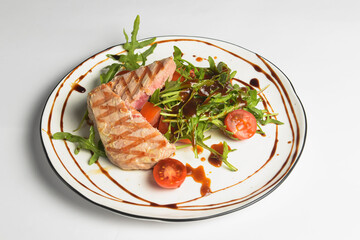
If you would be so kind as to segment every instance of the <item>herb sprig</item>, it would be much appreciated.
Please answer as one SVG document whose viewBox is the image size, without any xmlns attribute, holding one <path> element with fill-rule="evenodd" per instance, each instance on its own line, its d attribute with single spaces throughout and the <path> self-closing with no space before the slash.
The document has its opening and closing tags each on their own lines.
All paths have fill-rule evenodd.
<svg viewBox="0 0 360 240">
<path fill-rule="evenodd" d="M 66 140 L 77 144 L 77 145 L 74 151 L 75 154 L 78 154 L 82 148 L 83 149 L 89 150 L 93 153 L 89 161 L 89 165 L 90 165 L 96 162 L 100 156 L 105 157 L 106 157 L 106 155 L 101 141 L 100 140 L 96 146 L 95 141 L 95 132 L 93 126 L 91 126 L 90 129 L 90 133 L 88 138 L 81 137 L 68 132 L 58 132 L 52 135 L 52 138 L 55 139 L 62 140 Z"/>
<path fill-rule="evenodd" d="M 120 66 L 130 71 L 138 69 L 140 66 L 144 66 L 148 56 L 153 53 L 154 49 L 156 48 L 157 44 L 152 44 L 157 38 L 153 38 L 139 42 L 137 39 L 137 35 L 139 30 L 140 18 L 138 14 L 133 24 L 133 30 L 131 34 L 131 40 L 129 43 L 129 38 L 124 29 L 123 32 L 125 36 L 126 42 L 122 47 L 126 50 L 126 54 L 116 55 L 112 55 L 110 54 L 106 55 L 114 60 L 118 61 Z M 143 48 L 149 45 L 151 46 L 147 50 L 142 53 L 135 53 L 135 50 Z M 137 62 L 142 62 L 141 65 Z"/>
<path fill-rule="evenodd" d="M 116 61 L 116 62 L 104 68 L 104 72 L 100 74 L 100 84 L 105 84 L 112 80 L 119 71 L 130 71 L 135 70 L 142 65 L 145 65 L 148 56 L 153 53 L 156 46 L 157 45 L 152 43 L 157 39 L 153 38 L 143 41 L 139 42 L 137 39 L 137 35 L 139 30 L 140 21 L 140 17 L 138 15 L 134 22 L 133 29 L 131 36 L 131 40 L 129 43 L 129 38 L 124 29 L 123 33 L 124 33 L 126 42 L 122 47 L 126 50 L 126 54 L 116 55 L 106 55 L 110 58 Z M 89 165 L 90 165 L 96 162 L 100 156 L 106 157 L 105 151 L 103 150 L 103 146 L 100 140 L 97 146 L 94 142 L 95 132 L 92 125 L 89 131 L 89 139 L 67 132 L 58 132 L 53 134 L 52 137 L 54 139 L 66 140 L 77 144 L 75 151 L 75 155 L 82 149 L 90 150 L 92 152 L 92 156 L 89 161 Z M 88 111 L 86 110 L 80 122 L 78 127 L 74 131 L 74 132 L 78 131 L 83 125 L 88 117 Z M 135 53 L 136 50 L 143 48 L 150 45 L 151 45 L 148 49 L 143 52 Z M 141 65 L 137 62 L 142 62 Z"/>
<path fill-rule="evenodd" d="M 259 124 L 264 125 L 270 123 L 280 124 L 282 123 L 270 117 L 274 114 L 270 114 L 265 110 L 261 110 L 256 107 L 261 100 L 258 96 L 257 91 L 246 87 L 240 87 L 239 85 L 231 83 L 231 79 L 235 76 L 236 72 L 231 70 L 225 63 L 221 62 L 216 65 L 214 60 L 210 57 L 208 59 L 209 67 L 205 68 L 196 67 L 188 61 L 182 58 L 183 54 L 179 48 L 175 46 L 173 56 L 177 67 L 176 71 L 180 74 L 179 80 L 167 82 L 162 90 L 159 89 L 151 96 L 150 101 L 161 108 L 162 122 L 169 123 L 168 130 L 165 135 L 170 142 L 174 143 L 180 140 L 188 139 L 193 147 L 195 157 L 198 158 L 197 145 L 202 147 L 219 157 L 230 170 L 234 171 L 238 170 L 232 164 L 228 162 L 228 154 L 236 149 L 229 150 L 226 141 L 223 142 L 224 150 L 221 154 L 210 147 L 203 142 L 211 137 L 204 134 L 212 128 L 219 128 L 229 136 L 232 137 L 233 133 L 226 130 L 224 120 L 227 114 L 237 109 L 243 109 L 253 113 Z M 262 132 L 260 126 L 258 133 Z"/>
</svg>

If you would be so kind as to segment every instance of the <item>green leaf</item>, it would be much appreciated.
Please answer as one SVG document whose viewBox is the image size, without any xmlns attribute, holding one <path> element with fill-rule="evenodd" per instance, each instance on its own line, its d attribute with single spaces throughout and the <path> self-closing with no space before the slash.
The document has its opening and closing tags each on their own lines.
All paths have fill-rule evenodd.
<svg viewBox="0 0 360 240">
<path fill-rule="evenodd" d="M 160 96 L 159 98 L 160 89 L 156 89 L 152 95 L 151 96 L 149 101 L 154 104 L 156 104 L 160 102 Z"/>
<path fill-rule="evenodd" d="M 210 56 L 208 57 L 209 65 L 210 65 L 209 68 L 214 74 L 218 74 L 218 70 L 217 69 L 214 61 L 212 57 Z"/>
<path fill-rule="evenodd" d="M 126 43 L 122 47 L 126 50 L 126 54 L 116 55 L 107 55 L 112 59 L 119 62 L 120 66 L 127 70 L 131 71 L 138 69 L 140 66 L 139 61 L 143 63 L 140 65 L 145 65 L 148 56 L 153 53 L 157 45 L 152 43 L 157 39 L 153 38 L 140 42 L 137 40 L 138 30 L 139 32 L 140 18 L 138 14 L 134 22 L 133 26 L 133 30 L 131 33 L 131 40 L 129 43 L 129 38 L 124 29 L 123 33 L 125 34 Z M 143 48 L 150 45 L 152 45 L 142 53 L 135 53 L 135 50 Z"/>
<path fill-rule="evenodd" d="M 133 27 L 132 35 L 131 40 L 133 43 L 137 42 L 136 37 L 137 39 L 138 30 L 139 32 L 140 19 L 139 15 L 137 15 L 134 22 Z"/>
<path fill-rule="evenodd" d="M 106 67 L 105 69 L 107 69 L 106 73 L 102 73 L 100 76 L 100 83 L 102 84 L 107 83 L 113 79 L 116 74 L 119 70 L 121 66 L 121 65 L 117 63 L 113 63 L 112 65 Z"/>
<path fill-rule="evenodd" d="M 174 46 L 174 52 L 173 54 L 174 60 L 180 64 L 180 62 L 182 58 L 182 53 L 181 51 L 178 47 Z"/>
<path fill-rule="evenodd" d="M 88 120 L 88 110 L 86 109 L 85 113 L 84 113 L 82 118 L 78 126 L 75 130 L 72 130 L 75 132 L 81 129 L 86 120 L 87 118 Z"/>
<path fill-rule="evenodd" d="M 223 143 L 223 148 L 222 161 L 228 166 L 231 171 L 237 171 L 238 169 L 229 163 L 227 159 L 228 157 L 229 151 L 230 153 L 229 148 L 226 142 L 224 140 Z M 230 150 L 233 151 L 235 150 Z"/>
<path fill-rule="evenodd" d="M 90 165 L 97 161 L 100 156 L 105 157 L 106 157 L 105 151 L 96 146 L 94 142 L 95 136 L 95 132 L 92 125 L 91 125 L 90 130 L 89 138 L 87 139 L 83 137 L 76 135 L 74 135 L 68 132 L 58 132 L 53 134 L 52 137 L 53 139 L 62 140 L 66 140 L 74 143 L 77 144 L 74 152 L 77 154 L 79 153 L 80 149 L 84 149 L 88 150 L 92 152 L 92 156 L 90 160 L 89 161 L 89 165 Z"/>
<path fill-rule="evenodd" d="M 139 43 L 138 48 L 142 48 L 151 44 L 157 39 L 155 37 L 147 40 L 145 40 Z"/>
</svg>

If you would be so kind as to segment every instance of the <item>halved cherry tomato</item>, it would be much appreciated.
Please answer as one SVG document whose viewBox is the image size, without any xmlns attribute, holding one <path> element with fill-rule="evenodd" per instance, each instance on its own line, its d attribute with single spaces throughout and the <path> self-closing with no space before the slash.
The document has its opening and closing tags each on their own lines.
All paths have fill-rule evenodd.
<svg viewBox="0 0 360 240">
<path fill-rule="evenodd" d="M 153 170 L 153 174 L 154 178 L 158 185 L 164 188 L 178 188 L 184 181 L 186 177 L 187 173 L 185 165 L 179 161 L 175 159 L 171 158 L 161 159 L 154 167 Z"/>
<path fill-rule="evenodd" d="M 144 106 L 143 107 L 140 112 L 145 119 L 153 126 L 154 126 L 158 123 L 160 116 L 161 108 L 157 106 L 150 102 L 146 102 Z"/>
<path fill-rule="evenodd" d="M 224 122 L 227 130 L 233 133 L 233 135 L 232 136 L 240 140 L 251 138 L 256 132 L 257 128 L 257 123 L 256 119 L 253 114 L 249 112 L 244 110 L 239 109 L 231 112 L 227 115 Z"/>
</svg>

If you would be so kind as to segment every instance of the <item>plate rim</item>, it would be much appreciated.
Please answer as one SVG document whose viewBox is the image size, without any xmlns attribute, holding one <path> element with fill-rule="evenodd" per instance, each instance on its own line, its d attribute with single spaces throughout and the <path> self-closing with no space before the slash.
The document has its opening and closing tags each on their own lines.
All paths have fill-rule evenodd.
<svg viewBox="0 0 360 240">
<path fill-rule="evenodd" d="M 161 36 L 156 36 L 139 39 L 138 41 L 141 41 L 155 37 L 156 39 L 161 38 L 175 38 L 181 37 L 203 39 L 216 41 L 232 45 L 258 55 L 270 63 L 287 79 L 294 94 L 300 105 L 304 119 L 304 134 L 301 148 L 300 148 L 297 156 L 293 164 L 288 171 L 279 182 L 274 185 L 271 189 L 261 196 L 241 206 L 218 213 L 202 217 L 184 218 L 175 219 L 171 218 L 153 217 L 134 214 L 122 211 L 106 206 L 87 197 L 65 180 L 55 168 L 49 157 L 42 135 L 42 124 L 46 107 L 51 96 L 54 91 L 69 74 L 79 66 L 93 57 L 112 48 L 126 44 L 124 43 L 113 45 L 93 54 L 78 64 L 62 77 L 60 81 L 56 83 L 54 87 L 50 92 L 44 103 L 40 116 L 40 129 L 39 133 L 43 149 L 49 164 L 51 168 L 62 182 L 72 190 L 86 200 L 111 212 L 135 219 L 147 220 L 151 220 L 163 222 L 186 222 L 204 220 L 222 216 L 241 210 L 254 204 L 268 196 L 285 181 L 297 164 L 303 152 L 305 146 L 307 135 L 307 129 L 308 127 L 306 113 L 304 106 L 295 89 L 291 81 L 283 71 L 272 62 L 260 54 L 241 46 L 224 40 L 208 37 L 189 35 L 159 35 Z"/>
</svg>

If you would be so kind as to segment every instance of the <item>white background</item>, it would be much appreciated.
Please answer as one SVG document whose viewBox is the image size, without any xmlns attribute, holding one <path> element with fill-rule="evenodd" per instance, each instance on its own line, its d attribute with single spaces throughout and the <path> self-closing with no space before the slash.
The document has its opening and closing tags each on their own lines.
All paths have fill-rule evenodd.
<svg viewBox="0 0 360 240">
<path fill-rule="evenodd" d="M 360 87 L 359 71 L 360 35 L 360 1 L 349 1 L 260 1 L 179 1 L 105 1 L 12 1 L 0 0 L 0 29 L 1 107 L 0 228 L 0 239 L 186 239 L 294 239 L 359 239 L 360 212 L 359 101 L 358 94 Z M 195 35 L 225 40 L 259 53 L 276 65 L 290 78 L 305 108 L 308 121 L 308 132 L 304 151 L 294 170 L 282 185 L 263 200 L 243 210 L 220 217 L 195 222 L 175 223 L 162 223 L 127 218 L 94 205 L 69 189 L 55 174 L 48 163 L 40 141 L 39 124 L 41 112 L 49 93 L 55 86 L 71 69 L 90 56 L 110 46 L 124 42 L 123 27 L 130 32 L 134 18 L 138 13 L 141 17 L 139 38 L 164 35 Z"/>
</svg>

